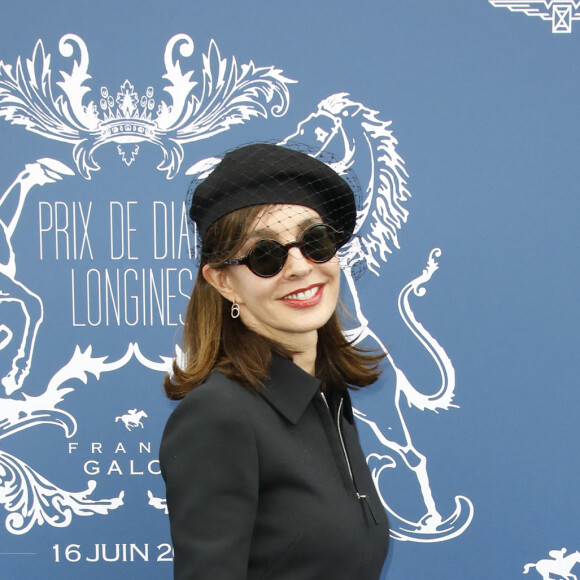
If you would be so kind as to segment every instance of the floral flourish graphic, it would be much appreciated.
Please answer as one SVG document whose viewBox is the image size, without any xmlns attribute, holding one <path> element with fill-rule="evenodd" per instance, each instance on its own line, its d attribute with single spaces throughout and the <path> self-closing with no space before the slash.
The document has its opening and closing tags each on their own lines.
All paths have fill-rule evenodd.
<svg viewBox="0 0 580 580">
<path fill-rule="evenodd" d="M 90 497 L 96 488 L 96 482 L 89 479 L 86 490 L 78 492 L 67 491 L 50 482 L 22 460 L 0 450 L 0 502 L 9 513 L 6 519 L 6 529 L 13 534 L 25 534 L 36 525 L 48 524 L 55 527 L 67 527 L 74 516 L 86 516 L 104 514 L 123 505 L 124 491 L 120 491 L 119 496 L 108 499 L 95 499 Z M 18 432 L 42 424 L 52 424 L 62 428 L 69 439 L 77 432 L 77 422 L 73 415 L 57 407 L 74 388 L 67 383 L 77 379 L 86 384 L 90 374 L 98 380 L 103 372 L 111 372 L 120 369 L 135 356 L 140 361 L 148 361 L 141 353 L 137 344 L 130 343 L 126 352 L 119 360 L 107 362 L 107 357 L 93 357 L 91 345 L 84 352 L 77 346 L 70 360 L 53 376 L 44 392 L 38 396 L 24 395 L 24 399 L 0 398 L 0 440 Z M 148 365 L 158 365 L 149 360 Z"/>
<path fill-rule="evenodd" d="M 234 57 L 229 60 L 221 57 L 217 44 L 212 40 L 207 54 L 203 55 L 203 74 L 201 95 L 195 93 L 199 83 L 192 80 L 193 70 L 182 72 L 180 60 L 173 55 L 177 49 L 182 57 L 191 57 L 194 51 L 194 42 L 185 34 L 174 35 L 167 44 L 164 57 L 166 72 L 162 77 L 169 83 L 163 88 L 171 97 L 170 103 L 154 100 L 154 87 L 148 86 L 143 96 L 138 94 L 129 80 L 125 80 L 115 98 L 106 86 L 101 88 L 98 104 L 93 101 L 83 104 L 84 96 L 92 90 L 84 83 L 88 80 L 89 52 L 84 42 L 78 35 L 68 34 L 61 38 L 59 45 L 61 56 L 72 58 L 76 48 L 81 56 L 74 63 L 72 73 L 60 71 L 63 80 L 56 83 L 63 93 L 55 97 L 52 84 L 51 55 L 46 53 L 41 39 L 37 42 L 31 59 L 26 60 L 25 67 L 19 57 L 15 67 L 0 62 L 0 114 L 13 124 L 22 125 L 28 130 L 48 138 L 73 144 L 73 157 L 79 173 L 87 180 L 100 167 L 94 157 L 95 151 L 104 144 L 114 142 L 123 161 L 129 166 L 139 152 L 139 143 L 146 141 L 160 147 L 164 160 L 156 167 L 170 179 L 178 173 L 184 157 L 183 144 L 211 137 L 256 116 L 267 117 L 269 112 L 276 117 L 284 116 L 289 105 L 288 84 L 295 82 L 283 76 L 282 71 L 273 67 L 256 67 L 252 61 L 239 67 Z"/>
</svg>

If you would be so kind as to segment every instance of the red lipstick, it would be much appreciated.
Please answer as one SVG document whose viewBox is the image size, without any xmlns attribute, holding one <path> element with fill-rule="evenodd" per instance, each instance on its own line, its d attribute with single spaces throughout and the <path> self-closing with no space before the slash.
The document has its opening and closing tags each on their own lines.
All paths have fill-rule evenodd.
<svg viewBox="0 0 580 580">
<path fill-rule="evenodd" d="M 314 306 L 319 303 L 322 298 L 324 285 L 320 284 L 316 284 L 309 287 L 289 294 L 281 300 L 283 303 L 293 308 L 306 308 Z M 305 297 L 299 297 L 300 294 L 305 294 Z M 316 290 L 312 295 L 312 290 Z"/>
</svg>

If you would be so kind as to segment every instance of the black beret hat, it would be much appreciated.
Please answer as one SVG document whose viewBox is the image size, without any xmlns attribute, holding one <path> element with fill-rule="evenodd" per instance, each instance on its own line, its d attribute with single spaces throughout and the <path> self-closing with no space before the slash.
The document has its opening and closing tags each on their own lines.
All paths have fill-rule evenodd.
<svg viewBox="0 0 580 580">
<path fill-rule="evenodd" d="M 238 148 L 227 153 L 207 178 L 194 189 L 189 216 L 195 223 L 202 240 L 210 226 L 226 214 L 241 208 L 262 204 L 283 204 L 302 205 L 316 210 L 324 221 L 344 234 L 343 244 L 349 239 L 355 229 L 357 212 L 354 194 L 349 184 L 326 164 L 305 153 L 274 144 L 258 143 Z"/>
</svg>

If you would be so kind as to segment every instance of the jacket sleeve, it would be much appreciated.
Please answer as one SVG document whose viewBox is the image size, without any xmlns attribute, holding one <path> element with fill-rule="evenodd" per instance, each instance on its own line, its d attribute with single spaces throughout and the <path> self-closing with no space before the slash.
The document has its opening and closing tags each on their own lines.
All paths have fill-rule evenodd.
<svg viewBox="0 0 580 580">
<path fill-rule="evenodd" d="M 246 580 L 250 545 L 255 518 L 258 495 L 258 455 L 254 434 L 237 397 L 228 397 L 228 392 L 206 384 L 192 391 L 177 407 L 169 418 L 161 441 L 160 456 L 161 470 L 166 483 L 166 494 L 174 552 L 174 576 L 176 580 Z"/>
</svg>

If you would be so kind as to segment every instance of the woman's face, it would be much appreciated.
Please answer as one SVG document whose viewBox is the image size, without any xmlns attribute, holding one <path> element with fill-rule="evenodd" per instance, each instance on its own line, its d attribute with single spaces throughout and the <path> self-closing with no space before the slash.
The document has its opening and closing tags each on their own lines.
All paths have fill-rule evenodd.
<svg viewBox="0 0 580 580">
<path fill-rule="evenodd" d="M 298 248 L 294 247 L 289 250 L 287 259 L 282 270 L 274 276 L 262 279 L 244 265 L 230 265 L 221 270 L 214 270 L 208 274 L 209 266 L 204 266 L 204 275 L 227 300 L 239 303 L 241 318 L 246 325 L 262 335 L 273 339 L 290 348 L 300 348 L 316 342 L 317 330 L 327 322 L 336 308 L 339 293 L 340 267 L 336 256 L 326 263 L 315 263 L 304 257 Z M 242 257 L 253 243 L 262 238 L 270 238 L 285 244 L 298 240 L 307 227 L 322 221 L 318 213 L 311 208 L 295 205 L 272 205 L 259 214 L 251 227 L 246 242 L 237 256 Z"/>
</svg>

